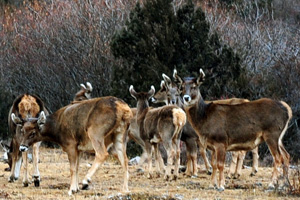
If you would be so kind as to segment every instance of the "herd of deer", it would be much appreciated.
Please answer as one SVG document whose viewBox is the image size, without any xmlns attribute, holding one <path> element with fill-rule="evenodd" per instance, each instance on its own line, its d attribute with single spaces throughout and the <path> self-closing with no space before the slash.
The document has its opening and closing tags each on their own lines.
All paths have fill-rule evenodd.
<svg viewBox="0 0 300 200">
<path fill-rule="evenodd" d="M 147 178 L 153 178 L 152 159 L 154 158 L 157 176 L 164 172 L 164 180 L 177 180 L 180 161 L 180 140 L 186 143 L 187 164 L 185 175 L 197 177 L 197 152 L 198 146 L 205 163 L 207 173 L 212 173 L 210 188 L 215 188 L 220 191 L 225 190 L 224 165 L 227 150 L 233 153 L 229 174 L 235 177 L 240 175 L 243 161 L 246 151 L 252 150 L 253 156 L 253 169 L 251 175 L 255 175 L 258 167 L 258 145 L 265 141 L 273 157 L 274 165 L 271 182 L 267 188 L 274 189 L 280 173 L 278 168 L 282 165 L 285 184 L 289 184 L 288 173 L 290 156 L 282 144 L 282 140 L 292 116 L 291 108 L 284 101 L 277 101 L 265 98 L 253 101 L 249 101 L 245 99 L 231 99 L 207 102 L 203 100 L 199 88 L 203 81 L 205 75 L 201 68 L 197 78 L 187 77 L 182 79 L 174 69 L 173 80 L 164 74 L 160 89 L 156 94 L 153 85 L 148 92 L 136 92 L 132 84 L 129 89 L 130 94 L 137 102 L 136 108 L 131 108 L 122 100 L 111 96 L 95 98 L 91 98 L 92 86 L 88 82 L 86 86 L 81 83 L 81 89 L 75 96 L 73 102 L 51 114 L 49 114 L 41 99 L 35 95 L 23 94 L 15 99 L 9 113 L 9 131 L 13 136 L 9 149 L 10 182 L 18 179 L 23 158 L 24 173 L 23 185 L 27 187 L 30 182 L 27 170 L 27 149 L 33 145 L 34 185 L 39 187 L 40 177 L 38 166 L 38 150 L 41 141 L 50 141 L 59 144 L 67 154 L 70 165 L 71 181 L 69 195 L 79 191 L 78 169 L 80 151 L 87 151 L 95 152 L 95 160 L 82 182 L 82 189 L 87 189 L 93 175 L 109 155 L 108 150 L 118 158 L 124 170 L 124 176 L 123 191 L 128 191 L 128 159 L 126 153 L 126 147 L 128 138 L 133 140 L 143 148 L 143 154 L 140 164 L 145 162 L 147 166 Z M 161 143 L 167 152 L 167 163 L 164 163 L 159 147 Z M 149 99 L 154 103 L 162 102 L 167 105 L 156 108 L 149 107 Z M 211 163 L 206 156 L 206 149 L 211 150 Z M 219 171 L 219 177 L 217 180 L 217 171 Z"/>
</svg>

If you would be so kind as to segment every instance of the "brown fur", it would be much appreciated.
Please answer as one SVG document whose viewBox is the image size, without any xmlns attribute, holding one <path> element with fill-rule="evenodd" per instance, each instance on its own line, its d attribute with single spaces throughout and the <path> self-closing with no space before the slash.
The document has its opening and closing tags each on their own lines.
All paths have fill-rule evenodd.
<svg viewBox="0 0 300 200">
<path fill-rule="evenodd" d="M 121 100 L 114 97 L 102 97 L 73 103 L 60 109 L 47 117 L 40 115 L 39 119 L 27 121 L 23 124 L 24 134 L 21 140 L 21 145 L 28 146 L 37 141 L 52 141 L 58 143 L 67 154 L 70 162 L 71 184 L 69 192 L 70 195 L 79 190 L 78 179 L 79 151 L 95 151 L 95 159 L 93 164 L 83 181 L 83 189 L 87 188 L 92 176 L 96 171 L 100 164 L 104 162 L 108 155 L 107 148 L 112 144 L 113 146 L 111 147 L 118 157 L 124 170 L 124 179 L 123 190 L 128 192 L 128 160 L 126 154 L 126 146 L 125 139 L 127 130 L 132 117 L 132 113 L 128 105 Z M 13 122 L 18 123 L 17 118 Z"/>
<path fill-rule="evenodd" d="M 137 122 L 140 132 L 141 137 L 145 144 L 145 148 L 147 152 L 148 166 L 148 177 L 151 178 L 152 176 L 152 146 L 153 144 L 156 154 L 156 160 L 158 156 L 158 143 L 162 142 L 167 152 L 168 158 L 167 164 L 168 164 L 165 175 L 165 179 L 168 180 L 171 176 L 171 165 L 173 165 L 173 160 L 175 156 L 175 166 L 173 179 L 176 179 L 178 176 L 180 148 L 179 149 L 179 144 L 181 133 L 183 127 L 186 122 L 186 116 L 184 111 L 180 108 L 176 106 L 165 106 L 158 108 L 149 109 L 148 100 L 153 96 L 155 91 L 153 86 L 148 93 L 144 92 L 136 93 L 131 85 L 129 90 L 131 95 L 137 100 Z M 162 167 L 160 165 L 159 171 Z"/>
<path fill-rule="evenodd" d="M 236 105 L 227 105 L 210 103 L 205 105 L 200 93 L 199 88 L 204 79 L 204 74 L 201 69 L 199 78 L 188 78 L 183 81 L 180 77 L 182 90 L 182 94 L 188 119 L 202 140 L 207 143 L 208 148 L 212 150 L 212 160 L 213 170 L 211 187 L 217 186 L 217 182 L 216 173 L 218 168 L 220 174 L 218 186 L 220 190 L 224 190 L 225 181 L 224 176 L 224 168 L 226 151 L 246 150 L 250 150 L 256 147 L 265 140 L 274 159 L 274 168 L 271 182 L 268 187 L 274 189 L 279 174 L 278 167 L 283 164 L 284 177 L 288 183 L 288 177 L 289 155 L 282 144 L 281 140 L 285 133 L 289 122 L 292 116 L 290 111 L 290 107 L 285 103 L 280 102 L 265 98 Z"/>
</svg>

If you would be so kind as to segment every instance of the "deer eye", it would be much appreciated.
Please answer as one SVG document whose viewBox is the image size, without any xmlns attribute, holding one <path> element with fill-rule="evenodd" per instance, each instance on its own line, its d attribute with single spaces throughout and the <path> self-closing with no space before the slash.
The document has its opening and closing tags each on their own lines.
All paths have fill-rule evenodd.
<svg viewBox="0 0 300 200">
<path fill-rule="evenodd" d="M 35 136 L 35 132 L 32 132 L 29 136 L 28 138 L 31 139 Z"/>
</svg>

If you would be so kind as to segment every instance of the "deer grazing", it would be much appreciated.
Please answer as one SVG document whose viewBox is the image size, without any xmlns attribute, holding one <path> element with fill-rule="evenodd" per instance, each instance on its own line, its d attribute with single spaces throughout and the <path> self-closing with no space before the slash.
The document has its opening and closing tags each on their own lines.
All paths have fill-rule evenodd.
<svg viewBox="0 0 300 200">
<path fill-rule="evenodd" d="M 277 101 L 265 98 L 240 104 L 234 105 L 207 103 L 203 101 L 199 88 L 204 80 L 205 74 L 201 68 L 199 78 L 192 78 L 190 77 L 182 79 L 177 75 L 177 81 L 180 85 L 185 109 L 188 119 L 192 126 L 199 136 L 202 144 L 206 144 L 208 148 L 212 151 L 212 164 L 213 170 L 210 188 L 218 187 L 219 192 L 225 189 L 224 167 L 226 154 L 226 151 L 249 150 L 253 149 L 263 142 L 266 142 L 273 157 L 274 165 L 272 176 L 268 189 L 274 189 L 278 179 L 279 173 L 278 167 L 283 166 L 283 175 L 287 184 L 289 184 L 288 176 L 288 172 L 290 155 L 285 149 L 282 143 L 282 139 L 288 127 L 289 122 L 292 117 L 292 112 L 290 107 L 283 101 Z M 219 170 L 219 181 L 217 181 L 217 170 Z"/>
<path fill-rule="evenodd" d="M 140 131 L 140 135 L 144 142 L 147 154 L 148 172 L 148 178 L 152 178 L 152 146 L 154 146 L 155 154 L 156 158 L 158 155 L 158 145 L 161 141 L 167 152 L 167 165 L 164 178 L 166 180 L 176 180 L 178 176 L 178 172 L 180 159 L 180 146 L 179 148 L 181 134 L 183 126 L 186 122 L 186 115 L 184 111 L 180 108 L 173 105 L 150 109 L 148 100 L 154 95 L 155 91 L 153 85 L 149 91 L 150 92 L 136 92 L 131 84 L 129 89 L 131 96 L 137 100 L 137 109 L 136 120 Z M 175 157 L 175 165 L 173 177 L 171 177 L 171 164 L 172 166 Z"/>
<path fill-rule="evenodd" d="M 25 121 L 30 118 L 37 117 L 40 112 L 44 111 L 47 115 L 48 112 L 43 103 L 41 99 L 35 95 L 31 94 L 22 94 L 15 99 L 10 109 L 9 114 L 8 122 L 9 132 L 13 137 L 9 148 L 8 159 L 11 170 L 8 180 L 9 182 L 13 182 L 19 178 L 20 170 L 23 160 L 24 173 L 23 182 L 23 186 L 27 187 L 31 182 L 28 177 L 28 157 L 27 152 L 23 152 L 19 151 L 21 134 L 18 125 L 14 124 L 10 116 L 13 114 L 18 117 L 21 121 Z M 38 187 L 40 183 L 40 175 L 38 167 L 38 163 L 39 157 L 38 158 L 40 142 L 33 143 L 33 166 L 34 170 L 33 177 L 35 186 Z"/>
<path fill-rule="evenodd" d="M 128 192 L 128 161 L 126 153 L 126 132 L 132 117 L 132 113 L 128 105 L 123 101 L 114 97 L 101 97 L 83 101 L 77 101 L 58 110 L 52 114 L 47 116 L 42 111 L 38 118 L 31 118 L 26 120 L 22 120 L 13 113 L 11 117 L 13 121 L 22 134 L 20 138 L 20 150 L 26 152 L 29 146 L 36 142 L 43 141 L 51 141 L 59 144 L 66 153 L 67 153 L 70 165 L 71 182 L 68 194 L 71 195 L 79 190 L 78 179 L 79 155 L 81 151 L 95 152 L 95 159 L 91 167 L 82 182 L 82 189 L 87 189 L 93 175 L 97 170 L 100 165 L 104 162 L 108 155 L 107 149 L 111 147 L 118 157 L 124 171 L 124 177 L 123 190 Z"/>
</svg>

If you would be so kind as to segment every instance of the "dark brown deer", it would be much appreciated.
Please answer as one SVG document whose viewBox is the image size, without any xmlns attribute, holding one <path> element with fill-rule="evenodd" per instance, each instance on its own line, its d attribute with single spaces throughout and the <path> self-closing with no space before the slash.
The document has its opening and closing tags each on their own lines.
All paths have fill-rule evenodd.
<svg viewBox="0 0 300 200">
<path fill-rule="evenodd" d="M 245 103 L 235 105 L 217 104 L 212 103 L 206 104 L 202 98 L 199 88 L 204 80 L 205 74 L 201 68 L 199 78 L 184 78 L 183 80 L 177 75 L 177 80 L 180 84 L 184 105 L 187 115 L 189 121 L 199 136 L 201 143 L 206 144 L 208 148 L 212 151 L 212 163 L 213 171 L 211 179 L 212 181 L 210 187 L 218 187 L 219 192 L 225 189 L 224 167 L 226 154 L 226 151 L 251 150 L 258 146 L 261 142 L 266 142 L 273 157 L 274 165 L 271 181 L 268 188 L 273 190 L 277 182 L 279 174 L 278 167 L 283 166 L 283 175 L 287 184 L 289 184 L 288 175 L 289 161 L 290 157 L 288 153 L 285 149 L 282 143 L 282 139 L 288 127 L 289 122 L 292 117 L 292 112 L 290 107 L 283 101 L 277 101 L 265 98 Z M 219 170 L 219 180 L 217 185 L 217 170 Z"/>
<path fill-rule="evenodd" d="M 47 114 L 49 114 L 43 103 L 41 99 L 35 95 L 31 94 L 22 94 L 15 99 L 10 109 L 8 121 L 9 133 L 13 136 L 12 139 L 8 156 L 9 164 L 11 171 L 8 180 L 10 183 L 18 179 L 21 167 L 22 161 L 23 161 L 24 174 L 23 181 L 23 186 L 27 187 L 31 182 L 28 176 L 28 156 L 27 152 L 23 152 L 19 151 L 21 134 L 17 131 L 18 129 L 17 125 L 13 123 L 10 116 L 13 114 L 18 117 L 23 121 L 27 120 L 28 118 L 37 117 L 40 112 L 43 111 Z M 38 142 L 33 144 L 33 166 L 34 170 L 33 174 L 34 184 L 37 188 L 40 184 L 40 175 L 38 167 L 39 154 L 39 150 L 40 142 Z"/>
<path fill-rule="evenodd" d="M 178 175 L 179 164 L 180 158 L 180 148 L 179 148 L 181 132 L 183 127 L 186 122 L 186 115 L 184 111 L 180 108 L 176 106 L 166 106 L 155 108 L 150 109 L 148 100 L 154 95 L 155 91 L 153 85 L 149 91 L 150 92 L 141 92 L 137 93 L 131 84 L 129 89 L 131 96 L 137 100 L 137 112 L 136 117 L 137 123 L 139 127 L 140 134 L 145 144 L 145 148 L 147 152 L 148 170 L 148 178 L 152 178 L 152 146 L 154 146 L 156 156 L 157 158 L 158 145 L 161 141 L 167 152 L 167 165 L 164 180 L 177 179 Z M 171 178 L 171 164 L 172 166 L 175 157 L 175 163 L 174 174 Z"/>
<path fill-rule="evenodd" d="M 85 177 L 82 182 L 82 189 L 87 189 L 93 175 L 108 156 L 107 148 L 110 146 L 117 155 L 120 162 L 124 170 L 124 179 L 123 190 L 128 192 L 128 161 L 126 153 L 126 132 L 132 117 L 132 113 L 128 105 L 123 101 L 114 97 L 102 97 L 83 101 L 77 101 L 56 111 L 56 112 L 47 116 L 42 111 L 38 118 L 33 118 L 23 121 L 13 113 L 11 116 L 13 121 L 17 126 L 22 134 L 20 139 L 21 143 L 20 150 L 25 151 L 34 143 L 40 141 L 51 141 L 59 144 L 67 154 L 70 164 L 71 181 L 69 195 L 79 190 L 78 178 L 79 155 L 80 151 L 95 151 L 95 159 L 92 166 Z"/>
</svg>

